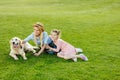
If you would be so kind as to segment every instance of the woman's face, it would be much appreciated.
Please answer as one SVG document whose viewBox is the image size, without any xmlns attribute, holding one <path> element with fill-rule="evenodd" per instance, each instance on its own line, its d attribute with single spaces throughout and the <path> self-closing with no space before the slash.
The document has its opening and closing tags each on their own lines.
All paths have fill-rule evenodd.
<svg viewBox="0 0 120 80">
<path fill-rule="evenodd" d="M 51 32 L 51 37 L 53 41 L 57 40 L 59 36 L 58 37 L 57 33 L 53 32 Z"/>
<path fill-rule="evenodd" d="M 36 36 L 39 36 L 40 34 L 40 32 L 38 28 L 36 27 L 34 27 L 34 32 Z"/>
</svg>

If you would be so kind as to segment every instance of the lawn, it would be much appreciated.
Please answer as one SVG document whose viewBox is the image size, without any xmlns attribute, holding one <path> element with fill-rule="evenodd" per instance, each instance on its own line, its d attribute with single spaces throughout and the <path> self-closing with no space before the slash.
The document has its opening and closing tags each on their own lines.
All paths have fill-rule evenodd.
<svg viewBox="0 0 120 80">
<path fill-rule="evenodd" d="M 0 0 L 0 80 L 56 80 L 120 80 L 120 1 L 118 0 Z M 10 50 L 9 41 L 12 37 L 16 36 L 21 38 L 22 39 L 26 38 L 29 34 L 31 34 L 33 30 L 32 25 L 37 22 L 41 22 L 45 24 L 45 29 L 48 33 L 49 34 L 52 29 L 59 29 L 63 32 L 61 38 L 77 47 L 79 47 L 83 49 L 84 50 L 84 54 L 88 56 L 89 60 L 88 62 L 85 62 L 79 59 L 78 62 L 74 62 L 71 60 L 66 60 L 59 58 L 55 55 L 52 55 L 44 53 L 42 54 L 38 57 L 36 57 L 29 53 L 26 54 L 28 59 L 27 61 L 24 61 L 20 55 L 18 61 L 13 60 L 9 55 Z M 34 45 L 32 41 L 30 43 Z"/>
</svg>

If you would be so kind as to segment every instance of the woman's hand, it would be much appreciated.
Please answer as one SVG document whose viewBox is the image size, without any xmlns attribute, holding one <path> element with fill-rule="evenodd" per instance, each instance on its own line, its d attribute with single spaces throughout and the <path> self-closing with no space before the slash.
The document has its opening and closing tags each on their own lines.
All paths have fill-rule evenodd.
<svg viewBox="0 0 120 80">
<path fill-rule="evenodd" d="M 44 50 L 46 47 L 46 45 L 43 45 L 43 46 L 40 50 L 39 52 L 34 54 L 35 56 L 39 56 Z"/>
<path fill-rule="evenodd" d="M 47 45 L 46 48 L 47 49 L 52 50 L 52 48 L 51 47 Z"/>
<path fill-rule="evenodd" d="M 25 41 L 22 40 L 21 43 L 24 44 L 25 44 Z"/>
<path fill-rule="evenodd" d="M 51 48 L 47 45 L 46 48 L 47 49 Z"/>
<path fill-rule="evenodd" d="M 37 56 L 41 55 L 38 53 L 33 54 L 36 56 Z"/>
</svg>

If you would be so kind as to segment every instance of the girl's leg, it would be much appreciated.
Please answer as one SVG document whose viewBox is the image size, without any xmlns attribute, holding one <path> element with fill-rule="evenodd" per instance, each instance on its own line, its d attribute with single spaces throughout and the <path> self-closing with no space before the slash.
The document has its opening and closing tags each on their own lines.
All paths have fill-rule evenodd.
<svg viewBox="0 0 120 80">
<path fill-rule="evenodd" d="M 79 53 L 80 51 L 80 53 L 84 51 L 80 48 L 75 48 L 76 52 Z"/>
<path fill-rule="evenodd" d="M 87 55 L 86 57 L 84 54 L 79 54 L 80 58 L 85 61 L 88 61 Z"/>
<path fill-rule="evenodd" d="M 65 54 L 64 57 L 64 59 L 67 59 L 65 60 L 70 59 L 74 59 L 80 57 L 74 54 Z"/>
<path fill-rule="evenodd" d="M 78 61 L 75 59 L 80 58 L 85 61 L 88 61 L 88 58 L 83 54 L 75 55 L 77 54 L 66 54 L 65 56 L 64 54 L 64 59 L 68 60 L 66 59 L 72 59 L 76 62 Z"/>
<path fill-rule="evenodd" d="M 57 56 L 61 58 L 65 58 L 64 57 L 62 53 L 57 53 Z"/>
<path fill-rule="evenodd" d="M 65 60 L 72 59 L 79 57 L 81 57 L 79 55 L 71 54 L 59 52 L 58 54 L 57 52 L 57 56 L 61 58 L 64 58 Z"/>
<path fill-rule="evenodd" d="M 76 62 L 77 62 L 77 58 L 80 58 L 85 61 L 88 61 L 88 58 L 83 54 L 75 55 L 77 54 L 67 54 L 57 53 L 57 56 L 61 58 L 64 58 L 66 60 L 71 59 Z"/>
<path fill-rule="evenodd" d="M 72 57 L 65 56 L 61 53 L 58 53 L 57 56 L 61 58 L 64 58 L 66 60 L 70 59 Z M 77 62 L 77 58 L 75 58 L 77 57 L 71 59 L 73 60 L 75 62 Z"/>
</svg>

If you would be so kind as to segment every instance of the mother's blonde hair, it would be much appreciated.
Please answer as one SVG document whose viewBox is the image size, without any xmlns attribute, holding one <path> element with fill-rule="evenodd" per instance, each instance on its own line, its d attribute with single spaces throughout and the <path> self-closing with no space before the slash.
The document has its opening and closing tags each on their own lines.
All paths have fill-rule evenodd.
<svg viewBox="0 0 120 80">
<path fill-rule="evenodd" d="M 43 38 L 44 26 L 42 23 L 38 22 L 34 24 L 33 27 L 37 27 L 39 29 L 40 35 L 40 39 L 41 43 L 40 47 L 42 47 L 43 43 Z M 34 41 L 36 45 L 37 46 L 38 46 L 37 43 L 36 37 L 34 33 Z"/>
</svg>

